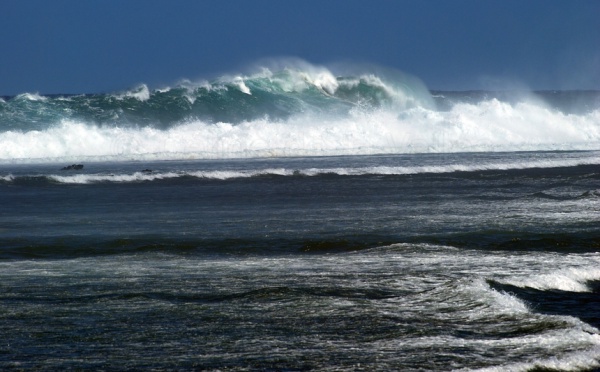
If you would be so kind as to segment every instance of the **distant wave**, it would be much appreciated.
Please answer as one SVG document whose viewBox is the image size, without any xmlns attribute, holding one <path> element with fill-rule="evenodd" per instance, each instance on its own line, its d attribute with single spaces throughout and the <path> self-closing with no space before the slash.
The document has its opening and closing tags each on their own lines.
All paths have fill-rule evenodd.
<svg viewBox="0 0 600 372">
<path fill-rule="evenodd" d="M 323 67 L 303 64 L 277 69 L 263 68 L 250 75 L 239 74 L 199 83 L 183 82 L 176 87 L 150 90 L 145 84 L 123 93 L 67 96 L 44 96 L 28 93 L 0 101 L 0 162 L 46 162 L 187 159 L 417 153 L 561 150 L 594 150 L 600 148 L 600 100 L 593 94 L 552 95 L 556 101 L 552 105 L 530 97 L 491 95 L 485 92 L 465 94 L 430 94 L 418 80 L 376 71 L 339 75 Z M 586 98 L 586 110 L 569 112 L 558 108 L 560 102 L 575 102 L 578 98 Z"/>
<path fill-rule="evenodd" d="M 10 174 L 0 175 L 0 183 L 36 183 L 82 184 L 105 183 L 127 183 L 148 182 L 182 178 L 190 178 L 212 180 L 224 180 L 260 177 L 312 177 L 333 175 L 338 176 L 363 176 L 368 175 L 387 176 L 423 174 L 443 174 L 459 172 L 505 171 L 512 170 L 535 169 L 569 167 L 591 165 L 600 165 L 600 158 L 592 155 L 569 159 L 544 159 L 509 162 L 469 163 L 422 166 L 376 166 L 354 167 L 310 168 L 272 168 L 201 170 L 169 171 L 165 172 L 148 170 L 142 171 L 115 173 L 86 173 L 64 174 L 58 173 L 27 175 L 16 175 Z M 593 196 L 598 195 L 598 190 L 593 190 L 588 193 Z"/>
</svg>

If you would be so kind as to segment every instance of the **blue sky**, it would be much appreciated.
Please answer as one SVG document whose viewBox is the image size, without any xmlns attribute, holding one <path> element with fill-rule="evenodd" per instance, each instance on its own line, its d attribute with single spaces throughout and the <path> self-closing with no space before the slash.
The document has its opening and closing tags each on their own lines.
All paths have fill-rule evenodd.
<svg viewBox="0 0 600 372">
<path fill-rule="evenodd" d="M 199 80 L 220 74 L 238 72 L 258 59 L 283 56 L 300 58 L 315 64 L 346 62 L 372 63 L 400 70 L 418 77 L 431 89 L 457 90 L 474 89 L 600 89 L 600 1 L 594 0 L 379 0 L 375 1 L 337 0 L 193 0 L 2 0 L 0 15 L 3 35 L 0 39 L 0 95 L 11 95 L 25 92 L 54 93 L 72 93 L 120 91 L 141 83 L 154 87 L 173 85 L 182 79 Z"/>
</svg>

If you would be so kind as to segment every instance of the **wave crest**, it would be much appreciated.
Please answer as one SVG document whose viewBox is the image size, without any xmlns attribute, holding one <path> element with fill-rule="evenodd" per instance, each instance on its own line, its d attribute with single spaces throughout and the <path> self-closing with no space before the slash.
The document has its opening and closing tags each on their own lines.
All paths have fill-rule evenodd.
<svg viewBox="0 0 600 372">
<path fill-rule="evenodd" d="M 483 94 L 438 94 L 433 97 L 418 80 L 397 73 L 374 68 L 358 70 L 331 69 L 302 62 L 284 64 L 280 61 L 246 75 L 239 74 L 197 83 L 186 81 L 174 87 L 151 90 L 143 84 L 129 91 L 120 93 L 70 96 L 45 96 L 25 94 L 0 102 L 0 162 L 36 159 L 40 161 L 134 160 L 343 155 L 493 151 L 592 150 L 600 148 L 600 101 L 595 101 L 600 95 L 586 94 L 588 106 L 585 112 L 569 113 L 531 99 L 508 100 Z M 434 98 L 443 109 L 435 109 Z M 562 101 L 565 95 L 556 95 Z"/>
</svg>

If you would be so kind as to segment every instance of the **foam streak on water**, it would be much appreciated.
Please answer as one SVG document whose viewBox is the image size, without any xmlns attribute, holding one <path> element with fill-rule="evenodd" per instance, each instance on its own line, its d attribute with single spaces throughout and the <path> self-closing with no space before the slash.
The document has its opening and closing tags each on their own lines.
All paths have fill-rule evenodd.
<svg viewBox="0 0 600 372">
<path fill-rule="evenodd" d="M 35 311 L 50 320 L 37 325 L 40 335 L 58 330 L 57 338 L 71 338 L 61 324 L 87 317 L 78 341 L 68 345 L 78 356 L 78 365 L 121 368 L 143 365 L 216 368 L 226 366 L 239 369 L 250 364 L 259 369 L 293 367 L 342 370 L 356 368 L 359 362 L 366 369 L 440 370 L 490 368 L 485 370 L 527 370 L 535 366 L 573 370 L 598 366 L 599 331 L 573 317 L 537 313 L 535 304 L 525 302 L 509 293 L 491 288 L 485 280 L 502 280 L 518 275 L 542 277 L 559 268 L 577 268 L 584 257 L 571 256 L 566 260 L 559 255 L 542 253 L 531 257 L 479 251 L 460 251 L 447 246 L 399 244 L 345 255 L 311 256 L 208 258 L 154 255 L 49 261 L 1 263 L 2 286 L 7 288 L 19 281 L 27 281 L 29 298 L 2 294 L 3 301 L 22 302 L 26 308 L 15 308 L 1 317 L 26 316 L 25 311 Z M 21 348 L 20 363 L 11 366 L 26 368 L 40 366 L 42 356 L 46 366 L 64 367 L 68 362 Z M 0 346 L 7 352 L 19 349 L 23 341 L 18 335 L 30 332 L 16 322 L 10 325 L 9 345 Z M 111 337 L 119 336 L 119 344 L 130 350 L 137 350 L 135 361 L 110 344 Z M 588 268 L 598 264 L 598 256 L 587 254 Z M 111 354 L 111 364 L 103 364 L 99 354 Z M 93 284 L 94 292 L 79 292 Z M 58 350 L 64 354 L 66 345 L 58 343 Z M 54 299 L 52 293 L 70 293 Z M 250 336 L 260 334 L 260 343 Z M 94 319 L 107 322 L 94 325 Z M 173 320 L 166 324 L 164 316 Z M 144 333 L 132 332 L 143 328 Z M 143 317 L 134 314 L 144 311 Z"/>
</svg>

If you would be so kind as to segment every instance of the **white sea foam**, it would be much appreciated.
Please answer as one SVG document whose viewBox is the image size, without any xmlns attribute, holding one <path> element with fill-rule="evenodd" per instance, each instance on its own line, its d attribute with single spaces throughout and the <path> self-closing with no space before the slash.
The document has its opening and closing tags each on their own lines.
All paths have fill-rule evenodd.
<svg viewBox="0 0 600 372">
<path fill-rule="evenodd" d="M 249 95 L 253 95 L 252 94 L 250 90 L 246 85 L 243 78 L 238 76 L 239 77 L 234 78 L 233 82 L 239 89 L 242 92 Z"/>
<path fill-rule="evenodd" d="M 336 78 L 328 71 L 322 70 L 323 71 L 318 71 L 312 74 L 302 73 L 301 75 L 308 83 L 313 85 L 329 94 L 334 94 L 338 87 L 338 83 Z"/>
<path fill-rule="evenodd" d="M 86 174 L 62 175 L 50 175 L 47 177 L 57 183 L 76 184 L 85 184 L 105 182 L 123 183 L 151 181 L 184 177 L 191 177 L 207 179 L 216 179 L 223 180 L 235 178 L 247 178 L 262 175 L 274 175 L 289 176 L 295 172 L 289 170 L 272 168 L 273 169 L 255 170 L 225 171 L 203 171 L 181 172 L 136 172 L 128 174 Z M 6 181 L 10 181 L 14 180 L 14 176 L 6 176 Z"/>
<path fill-rule="evenodd" d="M 476 369 L 469 369 L 469 371 L 488 372 L 524 372 L 537 369 L 559 371 L 585 371 L 594 370 L 600 366 L 600 346 L 596 346 L 583 351 L 570 352 L 560 357 L 553 357 L 542 359 L 533 360 L 529 362 L 516 363 L 486 368 Z M 599 345 L 600 343 L 600 337 L 593 336 L 587 338 L 597 339 L 592 341 Z"/>
<path fill-rule="evenodd" d="M 544 274 L 517 279 L 507 282 L 513 285 L 520 287 L 527 287 L 542 290 L 557 290 L 575 292 L 588 292 L 591 290 L 587 283 L 590 281 L 596 281 L 600 280 L 600 260 L 590 257 L 589 260 L 595 264 L 588 267 L 569 268 L 558 270 L 548 274 Z"/>
<path fill-rule="evenodd" d="M 4 181 L 5 182 L 13 182 L 15 177 L 11 174 L 8 175 L 0 176 L 0 180 Z"/>
<path fill-rule="evenodd" d="M 311 64 L 304 61 L 284 59 L 279 61 L 271 61 L 265 64 L 270 67 L 261 66 L 258 73 L 252 74 L 252 77 L 262 77 L 276 83 L 284 92 L 301 92 L 310 87 L 314 87 L 329 95 L 334 94 L 339 85 L 337 79 L 331 71 L 325 67 Z M 273 73 L 273 71 L 280 71 L 284 73 Z"/>
<path fill-rule="evenodd" d="M 455 340 L 462 344 L 466 343 L 485 344 L 489 348 L 511 345 L 512 350 L 525 350 L 531 347 L 542 347 L 547 350 L 560 350 L 561 357 L 542 358 L 528 362 L 508 364 L 486 368 L 476 369 L 478 371 L 528 371 L 535 367 L 557 370 L 572 371 L 600 367 L 600 335 L 598 329 L 573 317 L 562 317 L 571 324 L 573 328 L 551 330 L 540 334 L 533 334 L 521 337 L 489 340 L 477 340 L 467 341 L 463 339 Z M 482 280 L 474 280 L 470 289 L 476 293 L 478 298 L 486 298 L 493 306 L 495 314 L 501 313 L 516 314 L 530 312 L 528 306 L 521 300 L 507 293 L 493 290 Z M 563 353 L 565 345 L 578 345 L 579 350 L 567 353 Z M 474 312 L 471 316 L 477 318 L 480 314 Z M 450 339 L 445 342 L 450 345 L 454 340 Z"/>
<path fill-rule="evenodd" d="M 474 299 L 475 298 L 483 299 L 485 301 L 493 307 L 495 313 L 511 314 L 520 313 L 527 313 L 531 311 L 523 301 L 512 295 L 505 293 L 501 293 L 491 289 L 489 285 L 482 278 L 478 279 L 472 280 L 463 286 L 463 291 L 470 292 Z M 484 309 L 481 313 L 477 311 L 473 311 L 470 316 L 475 319 L 482 316 L 488 316 L 484 313 L 489 309 Z"/>
<path fill-rule="evenodd" d="M 152 174 L 153 173 L 138 172 L 130 174 L 80 174 L 64 176 L 60 175 L 50 175 L 48 178 L 60 183 L 75 184 L 84 184 L 104 182 L 138 182 L 149 181 L 180 177 L 182 174 L 172 172 Z"/>
<path fill-rule="evenodd" d="M 285 121 L 272 121 L 265 118 L 238 124 L 224 123 L 211 124 L 200 121 L 188 121 L 169 129 L 158 129 L 151 127 L 126 128 L 94 125 L 75 121 L 63 121 L 60 125 L 41 131 L 11 131 L 0 133 L 0 161 L 35 159 L 39 161 L 92 159 L 131 160 L 267 157 L 276 156 L 300 156 L 420 153 L 563 150 L 595 150 L 600 148 L 600 109 L 583 115 L 567 114 L 529 103 L 509 104 L 494 99 L 476 104 L 459 104 L 446 113 L 419 107 L 403 111 L 399 114 L 391 110 L 363 111 L 357 108 L 346 118 L 319 118 L 310 115 L 293 117 Z M 146 99 L 146 88 L 132 94 L 138 99 Z"/>
<path fill-rule="evenodd" d="M 133 89 L 117 95 L 116 98 L 118 99 L 133 98 L 143 102 L 149 100 L 151 94 L 149 89 L 147 85 L 143 84 L 141 84 Z"/>
<path fill-rule="evenodd" d="M 35 101 L 44 102 L 48 100 L 48 98 L 40 95 L 39 93 L 24 93 L 19 95 L 15 98 L 20 99 L 22 99 L 30 101 Z"/>
</svg>

